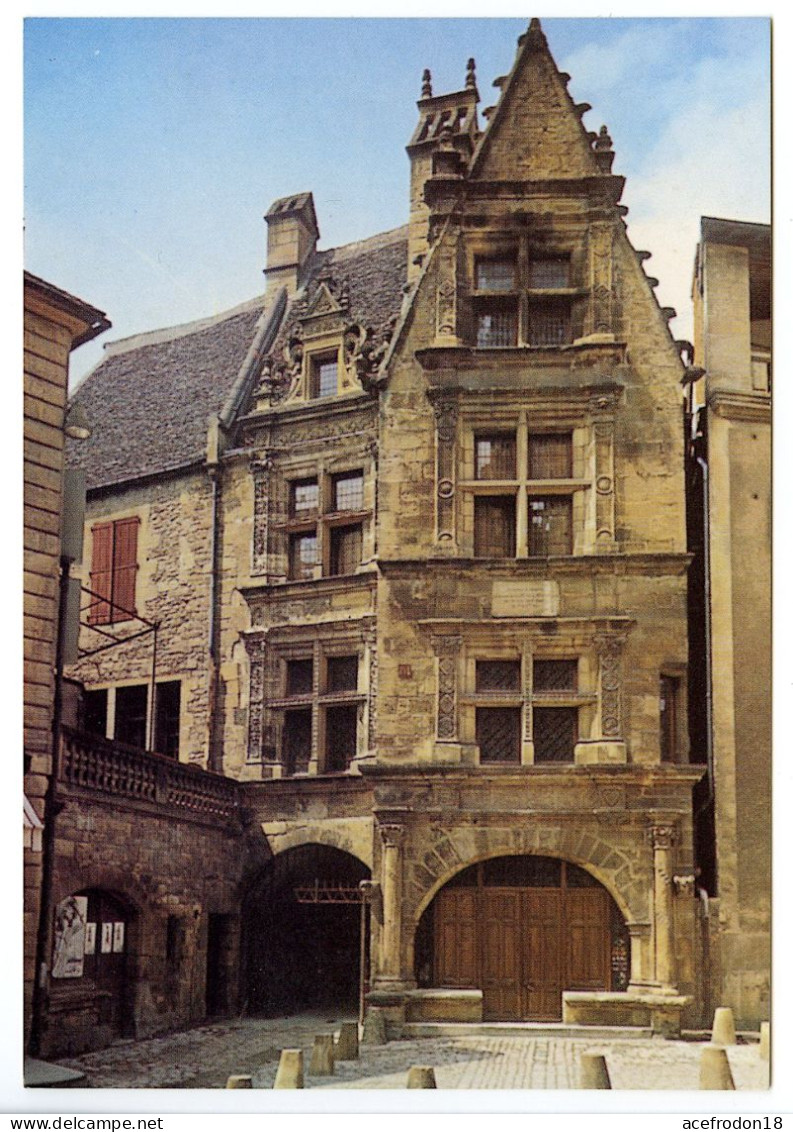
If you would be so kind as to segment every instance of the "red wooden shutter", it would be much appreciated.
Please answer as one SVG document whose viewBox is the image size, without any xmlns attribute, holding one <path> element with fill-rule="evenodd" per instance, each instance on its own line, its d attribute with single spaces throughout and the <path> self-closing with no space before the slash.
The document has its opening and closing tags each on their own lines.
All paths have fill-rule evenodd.
<svg viewBox="0 0 793 1132">
<path fill-rule="evenodd" d="M 106 624 L 111 620 L 110 605 L 112 598 L 113 534 L 113 522 L 103 522 L 92 527 L 93 546 L 92 551 L 92 566 L 90 576 L 90 588 L 95 596 L 91 596 L 90 600 L 88 620 L 90 624 Z"/>
<path fill-rule="evenodd" d="M 136 613 L 135 596 L 137 565 L 137 539 L 140 520 L 137 516 L 116 521 L 114 528 L 113 573 L 113 621 L 121 621 L 130 619 Z"/>
</svg>

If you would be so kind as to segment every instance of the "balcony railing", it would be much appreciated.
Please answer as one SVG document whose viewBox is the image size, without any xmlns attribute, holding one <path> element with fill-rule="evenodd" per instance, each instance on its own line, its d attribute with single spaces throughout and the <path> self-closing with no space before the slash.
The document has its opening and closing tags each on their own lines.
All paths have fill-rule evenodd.
<svg viewBox="0 0 793 1132">
<path fill-rule="evenodd" d="M 58 781 L 66 785 L 185 811 L 191 815 L 226 821 L 232 820 L 239 812 L 238 785 L 234 780 L 120 743 L 63 727 Z"/>
</svg>

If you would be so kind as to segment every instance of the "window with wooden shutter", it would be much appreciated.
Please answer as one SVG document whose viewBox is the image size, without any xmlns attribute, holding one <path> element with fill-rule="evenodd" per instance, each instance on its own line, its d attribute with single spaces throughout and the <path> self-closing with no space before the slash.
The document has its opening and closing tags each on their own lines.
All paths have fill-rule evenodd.
<svg viewBox="0 0 793 1132">
<path fill-rule="evenodd" d="M 111 621 L 112 584 L 113 570 L 113 522 L 106 522 L 95 525 L 92 529 L 93 546 L 92 555 L 92 567 L 90 575 L 90 588 L 92 592 L 88 619 L 90 624 L 105 624 Z"/>
<path fill-rule="evenodd" d="M 141 519 L 136 516 L 97 524 L 92 528 L 93 544 L 90 586 L 92 594 L 88 615 L 89 624 L 107 624 L 131 619 L 136 616 L 135 592 L 136 588 L 138 530 Z"/>
<path fill-rule="evenodd" d="M 135 599 L 137 564 L 137 546 L 139 517 L 117 520 L 114 525 L 113 576 L 113 611 L 112 620 L 117 621 L 129 620 L 136 615 Z"/>
<path fill-rule="evenodd" d="M 515 556 L 515 499 L 511 496 L 478 496 L 474 502 L 474 553 L 476 557 L 488 557 L 503 558 Z"/>
</svg>

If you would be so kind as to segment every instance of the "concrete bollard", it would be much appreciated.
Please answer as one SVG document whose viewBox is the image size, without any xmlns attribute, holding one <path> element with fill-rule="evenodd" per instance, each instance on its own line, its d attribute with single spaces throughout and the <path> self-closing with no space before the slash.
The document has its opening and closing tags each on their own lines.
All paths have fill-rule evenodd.
<svg viewBox="0 0 793 1132">
<path fill-rule="evenodd" d="M 726 1050 L 723 1046 L 705 1045 L 701 1051 L 699 1088 L 703 1090 L 734 1090 L 735 1088 Z"/>
<path fill-rule="evenodd" d="M 736 1038 L 733 1014 L 732 1009 L 728 1007 L 718 1007 L 715 1011 L 712 1030 L 711 1043 L 717 1045 L 736 1045 Z"/>
<path fill-rule="evenodd" d="M 383 1045 L 387 1043 L 387 1038 L 385 1016 L 382 1008 L 370 1008 L 367 1012 L 365 1017 L 363 1029 L 362 1044 L 371 1045 Z"/>
<path fill-rule="evenodd" d="M 406 1088 L 411 1089 L 433 1089 L 437 1088 L 433 1066 L 414 1066 L 409 1069 Z"/>
<path fill-rule="evenodd" d="M 233 1075 L 228 1077 L 226 1087 L 228 1089 L 252 1088 L 252 1077 L 249 1075 Z"/>
<path fill-rule="evenodd" d="M 333 1034 L 320 1034 L 315 1036 L 310 1060 L 309 1075 L 314 1076 L 328 1076 L 334 1074 L 334 1049 Z"/>
<path fill-rule="evenodd" d="M 760 1032 L 759 1055 L 760 1059 L 770 1061 L 770 1022 L 762 1022 L 760 1026 Z"/>
<path fill-rule="evenodd" d="M 357 1022 L 342 1022 L 338 1039 L 335 1046 L 334 1056 L 336 1061 L 346 1061 L 359 1059 L 359 1038 Z"/>
<path fill-rule="evenodd" d="M 579 1071 L 579 1089 L 611 1089 L 611 1082 L 606 1062 L 605 1055 L 597 1053 L 582 1053 L 580 1058 Z"/>
<path fill-rule="evenodd" d="M 275 1089 L 289 1089 L 296 1088 L 300 1089 L 304 1088 L 303 1065 L 303 1053 L 301 1049 L 285 1049 L 281 1051 L 278 1069 L 273 1087 Z"/>
</svg>

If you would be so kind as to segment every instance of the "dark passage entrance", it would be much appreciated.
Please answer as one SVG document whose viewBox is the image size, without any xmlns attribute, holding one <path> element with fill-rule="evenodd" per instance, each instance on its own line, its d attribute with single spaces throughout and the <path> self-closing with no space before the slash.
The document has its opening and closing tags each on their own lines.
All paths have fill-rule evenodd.
<svg viewBox="0 0 793 1132">
<path fill-rule="evenodd" d="M 357 903 L 358 882 L 369 877 L 369 869 L 349 853 L 320 845 L 306 845 L 287 851 L 273 860 L 249 892 L 245 907 L 245 949 L 248 1011 L 272 1016 L 310 1009 L 356 1010 L 358 1001 L 361 904 Z"/>
<path fill-rule="evenodd" d="M 562 990 L 623 990 L 627 985 L 629 962 L 627 933 L 622 917 L 608 892 L 586 870 L 554 858 L 518 856 L 492 859 L 462 870 L 440 891 L 420 921 L 416 939 L 416 977 L 420 986 L 481 988 L 485 1020 L 558 1020 L 562 1016 Z"/>
</svg>

